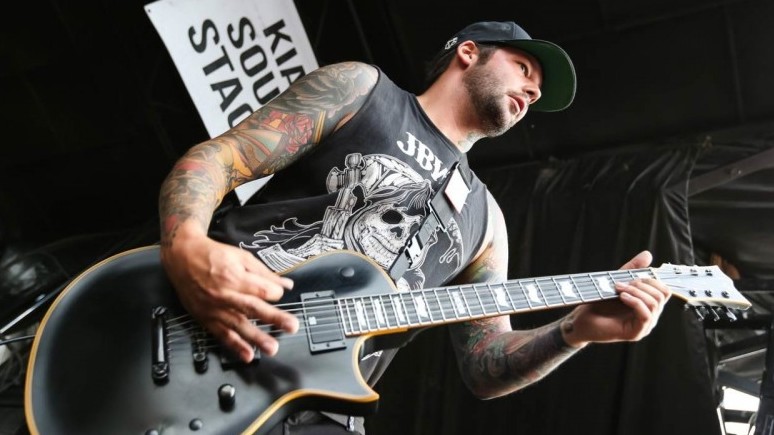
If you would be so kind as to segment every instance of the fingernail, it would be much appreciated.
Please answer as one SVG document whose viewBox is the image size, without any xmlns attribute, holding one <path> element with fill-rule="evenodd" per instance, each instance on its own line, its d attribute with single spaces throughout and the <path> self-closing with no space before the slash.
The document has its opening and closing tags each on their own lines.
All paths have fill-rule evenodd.
<svg viewBox="0 0 774 435">
<path fill-rule="evenodd" d="M 282 286 L 289 290 L 293 288 L 294 283 L 293 282 L 290 278 L 283 277 L 282 280 Z"/>
<path fill-rule="evenodd" d="M 278 343 L 277 343 L 273 341 L 266 341 L 261 344 L 261 346 L 262 350 L 267 354 L 270 356 L 274 356 L 277 352 L 278 348 Z"/>
<path fill-rule="evenodd" d="M 284 330 L 291 333 L 295 333 L 297 331 L 298 327 L 298 322 L 294 320 L 290 319 L 287 319 L 282 322 L 281 327 Z"/>
</svg>

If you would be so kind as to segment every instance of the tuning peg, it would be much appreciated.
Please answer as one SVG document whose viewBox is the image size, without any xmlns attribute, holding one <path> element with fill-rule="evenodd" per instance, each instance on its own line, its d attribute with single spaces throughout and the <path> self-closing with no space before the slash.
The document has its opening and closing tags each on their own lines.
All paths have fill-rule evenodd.
<svg viewBox="0 0 774 435">
<path fill-rule="evenodd" d="M 694 313 L 697 317 L 699 321 L 704 321 L 705 317 L 706 317 L 707 311 L 706 307 L 702 306 L 698 306 L 700 307 L 694 307 Z"/>
<path fill-rule="evenodd" d="M 733 322 L 737 320 L 737 317 L 731 309 L 727 307 L 726 306 L 724 312 L 726 317 L 729 321 Z"/>
</svg>

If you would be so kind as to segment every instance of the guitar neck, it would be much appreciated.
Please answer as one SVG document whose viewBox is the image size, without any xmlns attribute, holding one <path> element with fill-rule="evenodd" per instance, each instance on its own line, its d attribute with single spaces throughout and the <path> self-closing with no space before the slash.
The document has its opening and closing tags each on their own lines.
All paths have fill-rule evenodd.
<svg viewBox="0 0 774 435">
<path fill-rule="evenodd" d="M 572 306 L 585 303 L 617 298 L 618 294 L 614 288 L 616 282 L 627 282 L 637 278 L 658 278 L 651 268 L 553 276 L 537 278 L 512 280 L 495 284 L 491 283 L 473 284 L 425 289 L 407 292 L 337 299 L 338 313 L 342 321 L 345 334 L 349 336 L 383 332 L 395 332 L 416 328 L 532 311 Z"/>
</svg>

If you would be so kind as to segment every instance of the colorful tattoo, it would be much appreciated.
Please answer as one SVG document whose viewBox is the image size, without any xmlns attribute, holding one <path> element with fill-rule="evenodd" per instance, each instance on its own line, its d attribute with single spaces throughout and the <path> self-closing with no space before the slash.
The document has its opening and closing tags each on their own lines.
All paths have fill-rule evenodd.
<svg viewBox="0 0 774 435">
<path fill-rule="evenodd" d="M 572 317 L 530 331 L 512 331 L 508 315 L 484 319 L 456 324 L 450 327 L 453 346 L 457 355 L 461 373 L 472 391 L 482 397 L 495 397 L 514 391 L 540 379 L 577 351 L 566 344 L 560 328 L 571 331 L 573 326 Z M 493 233 L 490 244 L 468 268 L 459 279 L 464 282 L 502 282 L 506 280 L 507 260 L 508 256 L 505 223 L 499 208 L 491 200 L 489 211 L 490 218 L 489 223 Z"/>
<path fill-rule="evenodd" d="M 162 244 L 171 244 L 177 230 L 185 221 L 194 220 L 204 231 L 208 228 L 212 213 L 227 192 L 247 181 L 271 174 L 291 164 L 339 127 L 361 107 L 376 82 L 378 72 L 372 67 L 357 63 L 342 63 L 319 69 L 298 80 L 285 92 L 254 113 L 238 125 L 222 135 L 193 147 L 176 164 L 162 185 L 159 200 Z"/>
<path fill-rule="evenodd" d="M 529 331 L 505 331 L 502 319 L 488 319 L 483 321 L 473 322 L 453 326 L 458 329 L 451 335 L 457 342 L 454 348 L 458 348 L 461 371 L 471 389 L 482 396 L 488 397 L 497 396 L 511 392 L 538 381 L 575 353 L 577 349 L 565 344 L 559 322 Z M 464 344 L 458 341 L 465 339 Z"/>
</svg>

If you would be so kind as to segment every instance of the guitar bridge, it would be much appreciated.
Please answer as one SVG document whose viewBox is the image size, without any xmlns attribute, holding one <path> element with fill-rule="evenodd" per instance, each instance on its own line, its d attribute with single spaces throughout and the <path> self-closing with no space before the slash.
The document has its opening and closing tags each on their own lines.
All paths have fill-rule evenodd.
<svg viewBox="0 0 774 435">
<path fill-rule="evenodd" d="M 331 351 L 346 348 L 345 335 L 335 303 L 335 295 L 333 291 L 322 291 L 302 294 L 300 297 L 302 303 L 304 319 L 306 323 L 306 330 L 310 352 L 317 353 Z"/>
<path fill-rule="evenodd" d="M 169 365 L 166 342 L 167 330 L 166 322 L 168 314 L 167 307 L 159 306 L 152 309 L 152 361 L 151 372 L 154 383 L 161 385 L 167 383 L 169 379 Z"/>
</svg>

